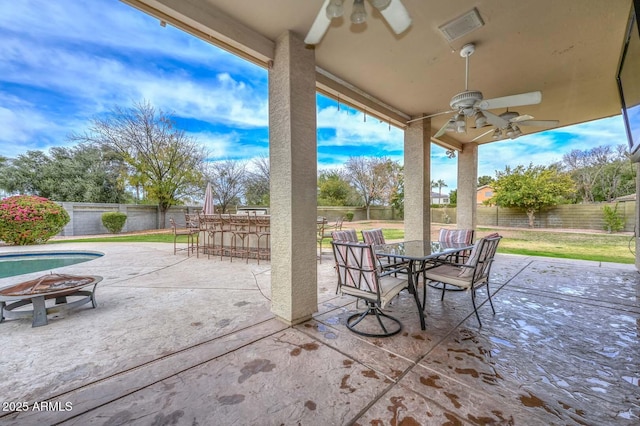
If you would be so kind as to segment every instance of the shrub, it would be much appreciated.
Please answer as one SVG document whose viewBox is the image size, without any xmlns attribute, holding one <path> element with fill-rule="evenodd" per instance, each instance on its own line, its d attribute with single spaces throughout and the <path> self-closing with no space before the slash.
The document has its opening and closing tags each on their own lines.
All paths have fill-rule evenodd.
<svg viewBox="0 0 640 426">
<path fill-rule="evenodd" d="M 616 203 L 613 209 L 611 206 L 605 205 L 603 208 L 603 212 L 605 225 L 605 229 L 608 233 L 621 231 L 624 227 L 625 223 L 623 218 L 618 211 L 618 203 Z"/>
<path fill-rule="evenodd" d="M 350 222 L 352 221 L 354 216 L 354 212 L 348 211 L 350 212 L 346 212 L 345 216 L 348 222 Z"/>
<path fill-rule="evenodd" d="M 119 212 L 107 212 L 102 214 L 101 218 L 103 224 L 107 230 L 114 234 L 119 233 L 122 229 L 127 219 L 127 215 L 123 213 Z"/>
<path fill-rule="evenodd" d="M 21 195 L 6 198 L 0 201 L 0 239 L 9 244 L 20 245 L 41 244 L 60 232 L 70 219 L 68 213 L 58 204 L 43 197 Z"/>
</svg>

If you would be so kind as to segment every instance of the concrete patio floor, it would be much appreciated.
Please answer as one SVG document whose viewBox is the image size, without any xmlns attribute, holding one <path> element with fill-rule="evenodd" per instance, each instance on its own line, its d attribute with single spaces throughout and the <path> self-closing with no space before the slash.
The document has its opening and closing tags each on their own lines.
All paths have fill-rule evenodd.
<svg viewBox="0 0 640 426">
<path fill-rule="evenodd" d="M 492 276 L 495 317 L 487 304 L 479 307 L 483 327 L 479 329 L 468 293 L 449 293 L 441 303 L 438 292 L 429 287 L 426 331 L 421 331 L 413 297 L 404 291 L 390 309 L 404 324 L 402 333 L 387 339 L 362 338 L 348 331 L 343 322 L 356 307 L 352 298 L 335 296 L 336 281 L 329 252 L 318 266 L 319 309 L 311 321 L 289 328 L 270 313 L 270 262 L 244 262 L 173 255 L 171 244 L 68 243 L 25 248 L 0 247 L 0 252 L 80 249 L 105 252 L 103 258 L 59 269 L 68 273 L 104 276 L 96 291 L 98 308 L 85 305 L 62 315 L 50 315 L 47 326 L 32 328 L 30 319 L 7 320 L 0 325 L 0 392 L 1 398 L 0 425 L 87 424 L 186 425 L 344 425 L 514 424 L 533 425 L 636 425 L 640 423 L 640 276 L 633 265 L 498 255 Z M 0 288 L 16 283 L 17 278 L 0 279 Z M 19 281 L 41 276 L 42 272 L 20 276 Z M 487 298 L 484 289 L 478 292 L 481 303 Z"/>
</svg>

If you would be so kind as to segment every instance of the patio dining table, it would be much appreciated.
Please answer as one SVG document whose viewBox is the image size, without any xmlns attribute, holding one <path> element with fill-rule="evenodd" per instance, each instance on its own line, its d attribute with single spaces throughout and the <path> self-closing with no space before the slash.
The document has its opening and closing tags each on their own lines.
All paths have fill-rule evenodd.
<svg viewBox="0 0 640 426">
<path fill-rule="evenodd" d="M 393 258 L 399 262 L 408 262 L 408 287 L 410 292 L 414 297 L 418 310 L 422 330 L 426 329 L 423 307 L 417 292 L 417 284 L 419 275 L 424 269 L 428 261 L 439 262 L 443 255 L 449 255 L 458 252 L 471 249 L 473 245 L 462 243 L 449 243 L 437 241 L 434 242 L 421 240 L 408 241 L 376 245 L 374 249 L 377 255 Z"/>
</svg>

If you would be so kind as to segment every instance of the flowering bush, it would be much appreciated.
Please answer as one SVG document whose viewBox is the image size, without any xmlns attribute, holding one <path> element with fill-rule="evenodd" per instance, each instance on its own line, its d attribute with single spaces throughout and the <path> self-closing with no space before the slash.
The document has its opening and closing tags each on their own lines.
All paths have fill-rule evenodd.
<svg viewBox="0 0 640 426">
<path fill-rule="evenodd" d="M 43 197 L 19 195 L 6 198 L 0 201 L 0 240 L 10 244 L 19 245 L 40 244 L 45 242 L 50 238 L 60 232 L 70 219 L 68 213 L 59 205 Z"/>
</svg>

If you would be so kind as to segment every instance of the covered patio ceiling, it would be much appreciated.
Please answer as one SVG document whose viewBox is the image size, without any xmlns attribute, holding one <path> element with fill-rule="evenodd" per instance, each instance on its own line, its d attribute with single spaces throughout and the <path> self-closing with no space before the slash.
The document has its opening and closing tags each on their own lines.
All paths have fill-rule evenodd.
<svg viewBox="0 0 640 426">
<path fill-rule="evenodd" d="M 620 114 L 620 105 L 615 78 L 632 0 L 543 0 L 529 1 L 491 0 L 468 0 L 446 1 L 402 0 L 412 19 L 412 27 L 396 36 L 381 15 L 365 1 L 368 15 L 366 24 L 353 25 L 349 20 L 353 0 L 344 0 L 345 15 L 334 20 L 322 41 L 315 47 L 319 91 L 402 128 L 408 119 L 449 110 L 450 97 L 465 90 L 465 62 L 458 52 L 466 43 L 475 43 L 476 51 L 470 58 L 469 89 L 480 90 L 486 99 L 534 91 L 542 91 L 542 104 L 511 108 L 519 113 L 532 115 L 537 120 L 559 120 L 560 127 Z M 272 59 L 276 37 L 288 30 L 305 37 L 324 0 L 123 0 L 159 19 L 267 67 Z M 477 9 L 485 25 L 449 43 L 438 27 L 473 9 Z M 458 149 L 490 128 L 474 129 L 469 125 L 466 133 L 447 133 L 434 142 L 442 146 Z M 443 114 L 432 119 L 432 136 L 454 114 Z M 520 126 L 524 134 L 547 130 L 547 127 Z M 492 142 L 490 134 L 477 141 L 483 143 Z M 498 115 L 506 110 L 492 110 Z"/>
</svg>

